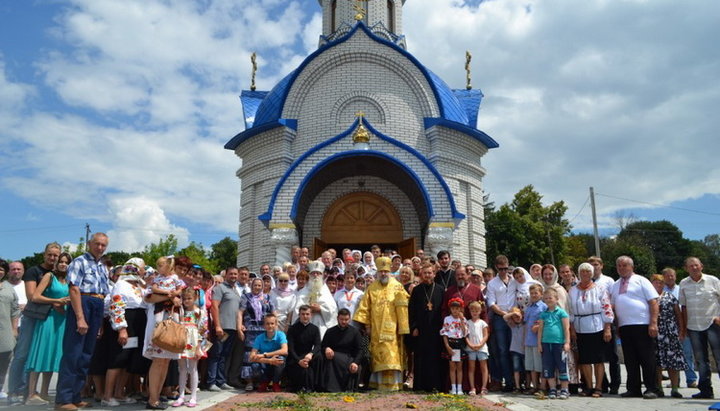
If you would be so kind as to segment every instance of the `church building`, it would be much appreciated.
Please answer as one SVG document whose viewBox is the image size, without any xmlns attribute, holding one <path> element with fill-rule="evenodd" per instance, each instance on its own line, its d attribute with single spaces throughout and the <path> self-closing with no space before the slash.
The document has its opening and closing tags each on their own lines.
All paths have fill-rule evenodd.
<svg viewBox="0 0 720 411">
<path fill-rule="evenodd" d="M 411 257 L 419 247 L 434 255 L 443 248 L 465 263 L 486 267 L 482 179 L 485 173 L 481 160 L 489 149 L 498 147 L 496 141 L 476 127 L 482 92 L 468 86 L 454 90 L 407 51 L 402 28 L 403 0 L 319 0 L 323 13 L 323 29 L 318 48 L 269 91 L 245 90 L 241 96 L 245 128 L 224 146 L 242 159 L 237 175 L 241 182 L 238 264 L 256 267 L 263 263 L 278 264 L 290 260 L 291 245 L 310 248 L 310 258 L 316 258 L 328 247 L 368 250 L 372 244 L 397 250 L 405 258 Z"/>
</svg>

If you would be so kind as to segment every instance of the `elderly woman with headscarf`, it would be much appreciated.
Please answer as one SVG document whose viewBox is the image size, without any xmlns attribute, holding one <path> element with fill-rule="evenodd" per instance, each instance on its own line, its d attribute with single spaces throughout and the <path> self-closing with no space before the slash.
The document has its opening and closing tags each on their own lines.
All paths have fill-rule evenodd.
<svg viewBox="0 0 720 411">
<path fill-rule="evenodd" d="M 270 301 L 275 310 L 278 322 L 278 329 L 286 333 L 293 320 L 292 316 L 296 301 L 296 295 L 289 285 L 289 275 L 286 273 L 282 273 L 277 277 L 278 286 L 273 289 L 270 294 Z"/>
<path fill-rule="evenodd" d="M 374 255 L 370 251 L 366 251 L 363 256 L 361 263 L 364 269 L 365 274 L 374 275 L 376 271 L 376 267 L 374 259 Z M 360 273 L 357 274 L 360 276 Z"/>
<path fill-rule="evenodd" d="M 602 385 L 604 374 L 604 364 L 608 359 L 606 346 L 611 338 L 611 327 L 614 317 L 610 302 L 610 298 L 605 288 L 597 286 L 592 279 L 594 272 L 593 266 L 588 263 L 583 263 L 577 268 L 581 280 L 569 291 L 569 311 L 571 340 L 575 341 L 579 352 L 578 364 L 586 385 L 583 395 L 597 398 L 602 396 Z M 594 390 L 593 387 L 593 374 L 595 378 Z"/>
<path fill-rule="evenodd" d="M 241 377 L 248 382 L 244 390 L 249 391 L 253 391 L 253 379 L 260 376 L 254 374 L 249 355 L 252 349 L 256 338 L 260 335 L 264 333 L 264 316 L 273 312 L 274 308 L 268 295 L 263 292 L 263 280 L 259 278 L 253 278 L 250 285 L 251 291 L 243 294 L 240 303 L 240 309 L 237 315 L 237 326 L 239 339 L 244 341 L 245 351 L 243 357 L 243 364 L 241 372 Z"/>
<path fill-rule="evenodd" d="M 117 281 L 111 291 L 109 310 L 111 327 L 109 333 L 111 338 L 108 340 L 109 362 L 105 378 L 105 389 L 101 405 L 113 407 L 122 404 L 135 403 L 134 399 L 127 397 L 123 391 L 128 374 L 146 375 L 151 362 L 142 356 L 142 349 L 141 342 L 144 341 L 147 321 L 147 305 L 144 299 L 147 292 L 142 276 L 145 272 L 145 262 L 139 258 L 133 258 L 122 266 Z"/>
</svg>

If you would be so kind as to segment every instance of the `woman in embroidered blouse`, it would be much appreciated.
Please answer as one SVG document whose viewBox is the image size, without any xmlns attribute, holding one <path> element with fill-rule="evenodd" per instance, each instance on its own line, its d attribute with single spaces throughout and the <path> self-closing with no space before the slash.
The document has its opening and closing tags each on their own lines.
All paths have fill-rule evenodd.
<svg viewBox="0 0 720 411">
<path fill-rule="evenodd" d="M 579 353 L 579 367 L 586 385 L 584 395 L 591 395 L 596 398 L 602 396 L 602 384 L 604 373 L 604 363 L 608 360 L 605 355 L 607 351 L 605 347 L 611 338 L 610 326 L 614 319 L 609 297 L 605 289 L 596 285 L 592 280 L 594 271 L 593 266 L 588 263 L 583 263 L 577 268 L 580 279 L 579 283 L 570 290 L 568 299 L 571 339 L 577 342 Z M 595 380 L 594 390 L 592 382 L 594 374 Z"/>
<path fill-rule="evenodd" d="M 268 295 L 263 292 L 263 281 L 259 278 L 254 278 L 251 283 L 251 292 L 243 294 L 240 303 L 240 309 L 237 315 L 237 324 L 238 336 L 240 340 L 244 341 L 245 351 L 243 358 L 243 365 L 240 377 L 249 381 L 246 387 L 246 391 L 252 391 L 253 387 L 252 382 L 253 378 L 258 376 L 253 374 L 249 355 L 254 343 L 256 337 L 264 332 L 264 316 L 273 312 L 274 308 Z"/>
<path fill-rule="evenodd" d="M 142 344 L 145 338 L 145 329 L 147 322 L 146 305 L 144 298 L 147 293 L 142 277 L 144 270 L 144 262 L 140 259 L 132 259 L 123 265 L 116 283 L 111 291 L 110 305 L 109 310 L 111 327 L 116 336 L 116 344 L 110 349 L 111 359 L 105 378 L 105 390 L 101 404 L 105 406 L 114 406 L 136 402 L 124 394 L 123 390 L 128 374 L 144 375 L 149 368 L 149 360 L 142 356 Z M 124 348 L 128 343 L 134 348 Z"/>
</svg>

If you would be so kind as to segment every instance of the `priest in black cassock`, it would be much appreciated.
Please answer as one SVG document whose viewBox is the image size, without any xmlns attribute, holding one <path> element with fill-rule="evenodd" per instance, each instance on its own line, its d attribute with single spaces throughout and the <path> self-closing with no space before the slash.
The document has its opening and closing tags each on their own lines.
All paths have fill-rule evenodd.
<svg viewBox="0 0 720 411">
<path fill-rule="evenodd" d="M 440 356 L 443 344 L 439 333 L 443 323 L 443 318 L 441 312 L 444 292 L 444 288 L 435 281 L 435 267 L 431 264 L 424 264 L 420 271 L 422 282 L 414 288 L 409 301 L 409 322 L 411 333 L 414 339 L 414 370 L 413 391 L 440 391 L 442 387 L 442 362 Z"/>
<path fill-rule="evenodd" d="M 289 327 L 287 335 L 288 341 L 288 353 L 286 369 L 288 380 L 288 391 L 293 392 L 299 391 L 306 392 L 313 391 L 316 384 L 317 371 L 321 361 L 320 355 L 321 345 L 321 341 L 319 328 L 311 322 L 312 313 L 310 305 L 304 305 L 299 308 L 299 318 L 293 325 Z"/>
<path fill-rule="evenodd" d="M 348 392 L 355 391 L 358 383 L 359 367 L 361 359 L 361 338 L 359 330 L 350 324 L 351 315 L 347 308 L 343 308 L 338 311 L 338 325 L 332 327 L 327 330 L 321 344 L 322 371 L 319 375 L 319 382 L 322 390 L 328 392 Z"/>
</svg>

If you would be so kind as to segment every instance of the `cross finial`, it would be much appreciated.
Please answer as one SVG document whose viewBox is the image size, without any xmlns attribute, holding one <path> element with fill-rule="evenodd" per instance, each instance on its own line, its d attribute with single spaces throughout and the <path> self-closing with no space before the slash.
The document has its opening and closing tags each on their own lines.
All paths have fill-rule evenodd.
<svg viewBox="0 0 720 411">
<path fill-rule="evenodd" d="M 472 57 L 470 51 L 466 51 L 466 61 L 465 65 L 466 75 L 466 87 L 467 91 L 472 89 L 471 80 L 471 75 L 470 64 Z"/>
<path fill-rule="evenodd" d="M 363 2 L 367 2 L 369 0 L 356 0 L 356 4 L 353 5 L 354 10 L 357 12 L 354 18 L 355 18 L 356 21 L 360 21 L 364 19 L 367 12 L 366 10 L 362 5 Z"/>
<path fill-rule="evenodd" d="M 255 91 L 256 89 L 256 85 L 255 80 L 257 68 L 256 58 L 256 54 L 254 51 L 251 56 L 252 69 L 251 84 L 251 88 L 250 86 L 251 91 Z"/>
<path fill-rule="evenodd" d="M 359 111 L 357 112 L 356 112 L 355 116 L 357 117 L 364 118 L 365 114 L 363 111 Z"/>
</svg>

